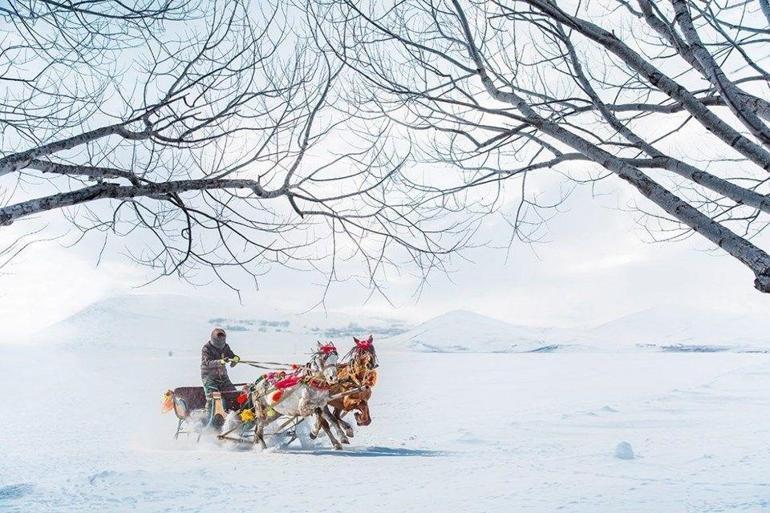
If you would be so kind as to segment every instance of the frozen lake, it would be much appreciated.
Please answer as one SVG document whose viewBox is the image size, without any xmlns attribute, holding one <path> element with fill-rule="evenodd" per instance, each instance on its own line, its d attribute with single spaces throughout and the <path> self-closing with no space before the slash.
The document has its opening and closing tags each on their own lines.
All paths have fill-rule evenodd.
<svg viewBox="0 0 770 513">
<path fill-rule="evenodd" d="M 55 512 L 342 511 L 498 511 L 643 512 L 770 511 L 770 354 L 701 354 L 653 353 L 451 354 L 380 353 L 380 378 L 372 400 L 373 425 L 359 430 L 344 452 L 327 450 L 239 451 L 210 442 L 173 441 L 175 417 L 158 413 L 162 391 L 199 381 L 196 357 L 144 358 L 118 353 L 91 356 L 0 346 L 0 388 L 4 392 L 0 454 L 0 510 L 17 513 Z M 633 460 L 615 457 L 620 442 L 631 444 Z M 254 378 L 250 368 L 239 367 L 232 371 L 233 380 Z M 294 359 L 298 356 L 263 355 L 268 358 Z"/>
</svg>

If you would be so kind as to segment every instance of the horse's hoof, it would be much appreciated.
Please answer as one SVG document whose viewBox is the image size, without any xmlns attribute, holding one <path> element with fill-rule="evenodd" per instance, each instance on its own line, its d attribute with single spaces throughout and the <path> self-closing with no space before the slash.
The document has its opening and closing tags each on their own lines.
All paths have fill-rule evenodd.
<svg viewBox="0 0 770 513">
<path fill-rule="evenodd" d="M 348 439 L 344 439 L 340 441 L 342 442 L 340 443 L 345 444 L 350 444 L 350 441 Z"/>
<path fill-rule="evenodd" d="M 311 432 L 310 434 L 309 432 L 309 435 L 310 439 L 314 440 L 316 439 L 318 435 Z"/>
<path fill-rule="evenodd" d="M 343 449 L 342 445 L 338 444 L 334 446 L 335 450 L 341 450 Z"/>
</svg>

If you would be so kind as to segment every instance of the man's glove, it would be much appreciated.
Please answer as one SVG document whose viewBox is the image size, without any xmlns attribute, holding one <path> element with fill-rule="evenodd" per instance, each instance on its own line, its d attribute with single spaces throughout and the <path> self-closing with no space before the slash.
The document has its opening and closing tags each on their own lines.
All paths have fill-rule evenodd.
<svg viewBox="0 0 770 513">
<path fill-rule="evenodd" d="M 236 355 L 230 359 L 229 358 L 230 366 L 233 367 L 238 363 L 240 362 L 240 357 Z"/>
</svg>

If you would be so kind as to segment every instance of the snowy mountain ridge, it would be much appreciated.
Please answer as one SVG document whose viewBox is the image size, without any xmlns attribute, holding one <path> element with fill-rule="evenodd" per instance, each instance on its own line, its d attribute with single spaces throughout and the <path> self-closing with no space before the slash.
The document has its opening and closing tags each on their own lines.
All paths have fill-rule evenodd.
<svg viewBox="0 0 770 513">
<path fill-rule="evenodd" d="M 317 340 L 333 340 L 347 347 L 353 336 L 375 335 L 378 339 L 405 331 L 408 327 L 400 320 L 359 318 L 354 321 L 347 315 L 333 312 L 293 315 L 272 307 L 248 308 L 238 304 L 209 301 L 205 299 L 178 295 L 127 295 L 111 297 L 95 303 L 66 319 L 41 330 L 31 337 L 34 343 L 59 345 L 73 349 L 116 350 L 130 348 L 139 351 L 185 353 L 198 352 L 214 327 L 223 327 L 230 333 L 230 339 L 240 347 L 244 353 L 304 353 Z"/>
<path fill-rule="evenodd" d="M 195 297 L 170 295 L 127 295 L 111 297 L 93 304 L 64 320 L 40 331 L 31 338 L 33 342 L 58 344 L 73 348 L 94 348 L 112 350 L 128 347 L 143 351 L 196 352 L 214 326 L 221 326 L 228 330 L 233 341 L 255 353 L 305 352 L 315 340 L 332 340 L 343 348 L 350 346 L 352 337 L 374 335 L 379 349 L 393 351 L 455 353 L 614 351 L 662 351 L 681 352 L 770 351 L 770 318 L 684 308 L 656 307 L 633 313 L 589 329 L 566 329 L 517 325 L 466 310 L 449 311 L 413 327 L 399 319 L 359 317 L 337 312 L 311 312 L 296 316 L 271 307 L 257 309 Z"/>
</svg>

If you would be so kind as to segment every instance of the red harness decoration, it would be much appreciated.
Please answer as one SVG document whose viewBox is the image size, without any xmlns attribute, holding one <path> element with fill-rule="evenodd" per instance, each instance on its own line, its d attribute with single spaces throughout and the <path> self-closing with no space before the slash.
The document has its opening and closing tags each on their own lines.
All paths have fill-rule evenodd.
<svg viewBox="0 0 770 513">
<path fill-rule="evenodd" d="M 372 342 L 368 341 L 361 341 L 356 343 L 356 349 L 362 351 L 369 351 L 371 350 L 373 346 Z"/>
<path fill-rule="evenodd" d="M 301 377 L 297 375 L 291 375 L 275 383 L 275 387 L 280 390 L 292 387 L 296 385 L 301 381 Z"/>
<path fill-rule="evenodd" d="M 373 347 L 373 337 L 371 334 L 367 339 L 363 340 L 358 339 L 354 337 L 354 342 L 356 346 L 356 349 L 370 351 Z"/>
<path fill-rule="evenodd" d="M 333 343 L 329 343 L 323 345 L 319 347 L 319 352 L 326 355 L 333 353 L 336 353 L 336 348 Z"/>
</svg>

